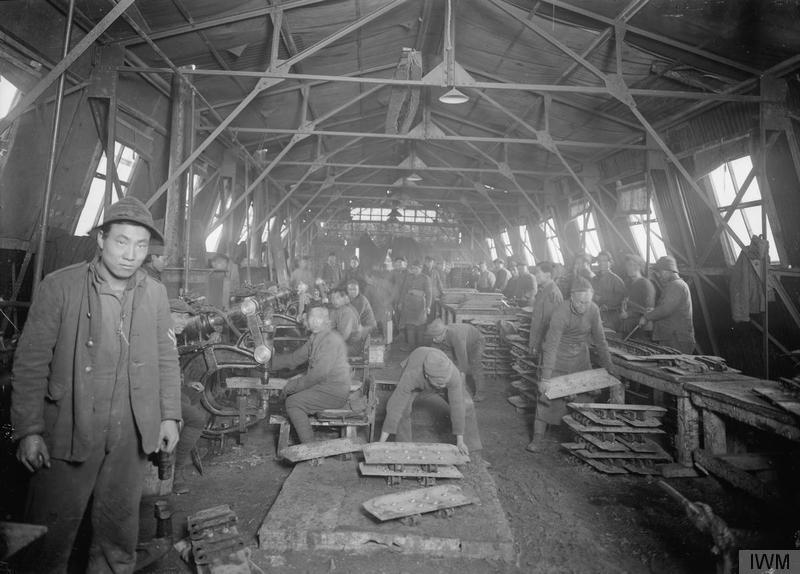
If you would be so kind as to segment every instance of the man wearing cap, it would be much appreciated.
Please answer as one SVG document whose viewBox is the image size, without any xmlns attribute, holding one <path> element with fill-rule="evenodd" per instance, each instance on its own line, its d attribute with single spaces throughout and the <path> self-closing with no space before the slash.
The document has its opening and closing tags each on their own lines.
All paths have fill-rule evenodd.
<svg viewBox="0 0 800 574">
<path fill-rule="evenodd" d="M 434 343 L 440 345 L 455 357 L 455 363 L 468 385 L 471 377 L 474 390 L 473 402 L 482 402 L 485 398 L 484 377 L 482 359 L 485 343 L 483 335 L 476 326 L 466 323 L 456 323 L 447 325 L 440 319 L 436 319 L 427 327 L 426 334 L 432 338 Z"/>
<path fill-rule="evenodd" d="M 601 251 L 595 258 L 598 267 L 597 273 L 591 280 L 594 291 L 594 300 L 600 310 L 603 325 L 615 331 L 619 328 L 619 314 L 622 301 L 625 296 L 625 286 L 623 280 L 610 269 L 613 262 L 611 254 L 607 251 Z"/>
<path fill-rule="evenodd" d="M 294 368 L 307 362 L 308 368 L 305 375 L 286 384 L 284 391 L 286 396 L 285 407 L 287 415 L 294 427 L 300 441 L 304 443 L 313 441 L 314 437 L 312 428 L 309 421 L 309 416 L 325 409 L 339 409 L 344 407 L 347 401 L 352 378 L 348 362 L 346 345 L 340 334 L 331 329 L 328 309 L 324 307 L 312 307 L 307 314 L 307 325 L 312 334 L 308 341 L 290 354 L 278 355 L 273 358 L 273 369 Z"/>
<path fill-rule="evenodd" d="M 601 321 L 599 308 L 592 300 L 594 294 L 590 281 L 579 276 L 574 282 L 569 299 L 565 301 L 554 311 L 544 340 L 539 385 L 539 400 L 534 421 L 533 438 L 526 450 L 537 453 L 548 426 L 561 424 L 562 417 L 566 414 L 566 399 L 547 400 L 545 396 L 549 381 L 553 377 L 592 369 L 589 353 L 589 342 L 594 343 L 601 367 L 611 368 L 611 360 Z M 577 396 L 573 402 L 588 402 L 593 397 L 586 392 Z"/>
<path fill-rule="evenodd" d="M 421 344 L 428 315 L 428 311 L 432 297 L 432 286 L 429 278 L 421 272 L 423 265 L 416 259 L 409 267 L 409 273 L 406 278 L 400 298 L 399 310 L 400 314 L 399 322 L 400 329 L 405 331 L 407 343 L 412 350 Z"/>
<path fill-rule="evenodd" d="M 331 329 L 339 333 L 347 345 L 348 356 L 360 356 L 363 351 L 364 339 L 362 335 L 359 315 L 355 308 L 350 304 L 349 298 L 347 293 L 344 289 L 339 288 L 332 290 L 331 297 L 331 303 L 333 307 L 329 312 Z"/>
<path fill-rule="evenodd" d="M 511 275 L 508 269 L 506 269 L 505 262 L 502 258 L 498 258 L 493 261 L 495 281 L 494 286 L 494 291 L 503 292 Z"/>
<path fill-rule="evenodd" d="M 481 261 L 479 264 L 479 275 L 478 275 L 476 287 L 479 292 L 493 292 L 496 282 L 496 276 L 493 272 L 489 270 L 485 261 Z"/>
<path fill-rule="evenodd" d="M 48 533 L 29 547 L 21 571 L 48 572 L 66 570 L 75 537 L 87 508 L 93 526 L 87 572 L 132 571 L 135 566 L 141 492 L 149 454 L 161 450 L 172 452 L 178 440 L 178 424 L 181 418 L 179 366 L 166 289 L 140 269 L 152 239 L 163 240 L 143 202 L 128 196 L 107 208 L 97 239 L 99 254 L 93 261 L 72 265 L 48 275 L 38 287 L 15 356 L 12 415 L 15 437 L 19 442 L 17 457 L 31 473 L 25 522 L 47 525 Z"/>
<path fill-rule="evenodd" d="M 640 319 L 639 324 L 643 326 L 649 321 L 653 321 L 653 340 L 658 344 L 673 348 L 685 354 L 690 354 L 695 351 L 696 345 L 694 334 L 691 296 L 687 283 L 679 277 L 677 265 L 674 258 L 667 255 L 658 259 L 652 267 L 661 286 L 661 295 L 655 308 L 646 312 Z"/>
<path fill-rule="evenodd" d="M 368 338 L 371 332 L 377 328 L 377 321 L 371 304 L 367 297 L 360 292 L 360 286 L 358 280 L 352 279 L 347 282 L 347 294 L 351 305 L 358 315 L 363 345 L 369 346 Z M 368 286 L 372 283 L 371 275 L 364 276 Z"/>
<path fill-rule="evenodd" d="M 165 246 L 160 243 L 151 243 L 148 254 L 145 259 L 142 268 L 153 278 L 160 282 L 162 281 L 162 273 L 166 265 Z"/>
<path fill-rule="evenodd" d="M 650 340 L 650 330 L 647 329 L 647 325 L 640 327 L 639 322 L 644 313 L 655 306 L 655 287 L 649 279 L 643 276 L 643 271 L 645 264 L 644 259 L 636 254 L 630 253 L 625 256 L 626 282 L 626 295 L 623 301 L 620 312 L 620 324 L 618 332 L 621 336 L 626 337 L 630 336 L 635 339 L 642 340 Z"/>
<path fill-rule="evenodd" d="M 326 298 L 329 291 L 337 287 L 341 281 L 341 270 L 336 259 L 336 255 L 334 252 L 330 252 L 327 257 L 327 259 L 322 271 L 321 276 L 325 284 L 326 291 L 322 295 Z"/>
<path fill-rule="evenodd" d="M 384 442 L 394 433 L 398 442 L 412 442 L 412 409 L 415 400 L 437 394 L 448 403 L 452 431 L 456 438 L 456 445 L 462 453 L 471 455 L 474 461 L 480 458 L 482 446 L 478 430 L 473 401 L 466 391 L 462 375 L 457 368 L 441 350 L 429 347 L 418 347 L 408 357 L 404 363 L 400 378 L 387 404 L 387 410 L 379 441 Z"/>
<path fill-rule="evenodd" d="M 519 278 L 518 267 L 517 263 L 512 260 L 509 260 L 507 270 L 509 274 L 509 278 L 504 289 L 502 291 L 504 295 L 507 299 L 513 300 L 517 298 Z"/>
<path fill-rule="evenodd" d="M 534 273 L 530 271 L 525 263 L 517 263 L 518 277 L 518 281 L 516 291 L 516 299 L 525 306 L 531 304 L 538 290 L 538 284 Z"/>
<path fill-rule="evenodd" d="M 554 312 L 564 301 L 562 293 L 553 278 L 553 264 L 548 261 L 543 261 L 536 266 L 534 276 L 538 285 L 538 289 L 532 304 L 531 323 L 529 338 L 529 351 L 536 359 L 541 357 L 543 341 L 548 330 L 551 318 Z"/>
</svg>

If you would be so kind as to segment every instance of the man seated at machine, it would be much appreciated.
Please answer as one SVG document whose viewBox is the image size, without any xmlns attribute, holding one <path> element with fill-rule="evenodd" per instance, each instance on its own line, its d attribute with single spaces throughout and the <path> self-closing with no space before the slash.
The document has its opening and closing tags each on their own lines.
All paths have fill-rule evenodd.
<svg viewBox="0 0 800 574">
<path fill-rule="evenodd" d="M 352 279 L 347 282 L 347 293 L 350 305 L 354 308 L 358 315 L 361 332 L 362 349 L 369 346 L 369 335 L 377 326 L 376 318 L 371 304 L 365 295 L 360 293 L 360 286 L 358 280 Z"/>
<path fill-rule="evenodd" d="M 308 361 L 308 368 L 305 374 L 288 382 L 284 389 L 286 397 L 285 405 L 286 413 L 302 443 L 313 441 L 313 432 L 308 416 L 326 409 L 339 409 L 345 407 L 351 386 L 351 373 L 347 358 L 346 345 L 340 334 L 331 329 L 328 309 L 324 307 L 313 307 L 309 310 L 306 321 L 308 328 L 312 333 L 307 343 L 288 355 L 273 357 L 273 368 L 278 369 L 296 367 Z"/>
<path fill-rule="evenodd" d="M 348 356 L 360 356 L 363 351 L 363 346 L 364 342 L 362 332 L 359 315 L 355 308 L 351 305 L 347 292 L 341 288 L 337 288 L 332 291 L 330 301 L 333 307 L 330 312 L 330 321 L 331 329 L 339 333 L 342 337 L 346 344 Z"/>
<path fill-rule="evenodd" d="M 448 403 L 452 430 L 456 438 L 456 445 L 463 454 L 470 454 L 473 462 L 480 462 L 482 446 L 479 434 L 473 401 L 466 391 L 463 377 L 457 368 L 442 350 L 429 347 L 418 347 L 406 358 L 400 378 L 387 404 L 386 414 L 379 441 L 384 442 L 394 433 L 398 442 L 412 442 L 412 409 L 415 400 L 436 394 Z"/>
</svg>

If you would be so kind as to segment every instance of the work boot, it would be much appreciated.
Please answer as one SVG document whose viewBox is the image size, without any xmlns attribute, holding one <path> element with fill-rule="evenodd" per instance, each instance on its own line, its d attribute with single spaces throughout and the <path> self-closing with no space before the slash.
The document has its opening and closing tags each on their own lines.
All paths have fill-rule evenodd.
<svg viewBox="0 0 800 574">
<path fill-rule="evenodd" d="M 186 494 L 190 492 L 189 483 L 198 475 L 191 463 L 187 465 L 176 466 L 173 481 L 172 492 L 177 495 Z"/>
<path fill-rule="evenodd" d="M 526 451 L 533 453 L 538 453 L 542 451 L 542 444 L 541 437 L 534 437 L 531 441 L 526 447 Z"/>
</svg>

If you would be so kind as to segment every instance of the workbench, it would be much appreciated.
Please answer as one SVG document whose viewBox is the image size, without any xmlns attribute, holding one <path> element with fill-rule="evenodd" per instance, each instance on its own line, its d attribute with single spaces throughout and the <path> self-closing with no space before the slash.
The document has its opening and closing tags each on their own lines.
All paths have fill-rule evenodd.
<svg viewBox="0 0 800 574">
<path fill-rule="evenodd" d="M 787 438 L 800 441 L 799 420 L 751 391 L 755 388 L 780 388 L 779 382 L 750 377 L 733 370 L 680 375 L 665 370 L 655 361 L 632 361 L 612 354 L 612 368 L 608 371 L 617 377 L 638 383 L 653 390 L 655 394 L 664 393 L 675 397 L 677 412 L 675 442 L 676 458 L 679 463 L 688 467 L 693 466 L 693 452 L 702 446 L 712 452 L 722 454 L 727 448 L 725 421 L 726 417 Z M 701 419 L 704 433 L 701 442 Z"/>
</svg>

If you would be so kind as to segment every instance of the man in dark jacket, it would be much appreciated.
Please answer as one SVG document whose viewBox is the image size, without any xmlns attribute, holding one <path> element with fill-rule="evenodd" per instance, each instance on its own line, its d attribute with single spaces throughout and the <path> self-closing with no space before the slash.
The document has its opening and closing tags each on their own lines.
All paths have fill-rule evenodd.
<svg viewBox="0 0 800 574">
<path fill-rule="evenodd" d="M 484 377 L 482 360 L 485 344 L 484 338 L 479 329 L 473 325 L 466 323 L 456 323 L 447 325 L 440 319 L 436 319 L 427 327 L 426 334 L 432 338 L 434 343 L 441 345 L 454 356 L 456 365 L 464 377 L 467 385 L 472 378 L 474 391 L 473 402 L 482 402 L 485 398 Z"/>
<path fill-rule="evenodd" d="M 93 526 L 87 572 L 132 571 L 135 565 L 140 500 L 148 454 L 159 450 L 172 451 L 178 440 L 178 424 L 181 418 L 179 366 L 166 289 L 140 269 L 148 250 L 150 238 L 162 239 L 147 208 L 138 200 L 129 196 L 108 207 L 97 239 L 100 255 L 91 262 L 74 265 L 52 273 L 39 284 L 15 357 L 12 416 L 18 446 L 17 457 L 31 473 L 25 521 L 48 526 L 48 533 L 28 549 L 19 570 L 39 572 L 66 571 L 76 533 L 87 508 Z"/>
<path fill-rule="evenodd" d="M 308 368 L 305 375 L 288 383 L 283 391 L 287 397 L 285 403 L 286 412 L 301 442 L 312 442 L 314 433 L 307 417 L 322 410 L 343 408 L 346 404 L 352 379 L 347 357 L 346 345 L 340 334 L 331 329 L 328 311 L 325 307 L 314 307 L 309 310 L 307 320 L 308 327 L 312 334 L 308 342 L 289 355 L 273 360 L 273 368 L 278 369 L 298 366 L 308 361 Z"/>
<path fill-rule="evenodd" d="M 441 350 L 429 347 L 418 347 L 406 358 L 401 376 L 387 404 L 387 411 L 379 441 L 384 442 L 394 433 L 398 442 L 412 442 L 412 410 L 414 401 L 418 398 L 438 394 L 448 403 L 453 434 L 456 438 L 456 444 L 462 453 L 471 455 L 473 461 L 478 461 L 482 447 L 478 430 L 473 401 L 465 390 L 463 378 L 457 368 Z"/>
<path fill-rule="evenodd" d="M 659 344 L 676 349 L 682 353 L 690 354 L 695 351 L 696 345 L 694 334 L 691 296 L 687 283 L 679 277 L 677 265 L 674 258 L 665 256 L 658 259 L 652 268 L 655 272 L 662 289 L 661 295 L 655 308 L 646 312 L 640 319 L 640 325 L 645 326 L 648 321 L 653 321 L 653 340 Z"/>
</svg>

